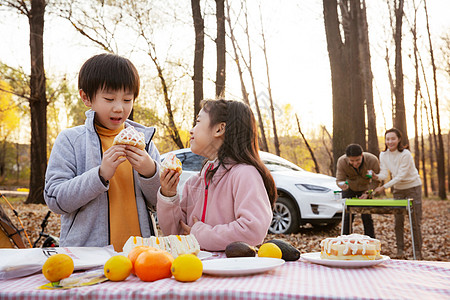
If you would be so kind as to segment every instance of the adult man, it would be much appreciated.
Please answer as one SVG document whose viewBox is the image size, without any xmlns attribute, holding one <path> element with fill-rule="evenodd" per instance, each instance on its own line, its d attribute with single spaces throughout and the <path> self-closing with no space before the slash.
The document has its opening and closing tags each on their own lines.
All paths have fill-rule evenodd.
<svg viewBox="0 0 450 300">
<path fill-rule="evenodd" d="M 346 149 L 346 153 L 339 158 L 337 164 L 337 172 L 336 176 L 337 184 L 343 191 L 342 194 L 342 198 L 352 198 L 357 197 L 361 199 L 366 199 L 370 196 L 368 191 L 374 189 L 379 185 L 379 181 L 372 179 L 372 173 L 379 173 L 380 167 L 378 159 L 375 155 L 367 152 L 364 152 L 361 146 L 357 144 L 349 144 Z M 364 234 L 374 238 L 375 236 L 372 218 L 370 214 L 362 214 L 362 219 L 364 227 Z M 346 214 L 343 226 L 343 234 L 349 234 L 350 229 L 349 214 Z"/>
</svg>

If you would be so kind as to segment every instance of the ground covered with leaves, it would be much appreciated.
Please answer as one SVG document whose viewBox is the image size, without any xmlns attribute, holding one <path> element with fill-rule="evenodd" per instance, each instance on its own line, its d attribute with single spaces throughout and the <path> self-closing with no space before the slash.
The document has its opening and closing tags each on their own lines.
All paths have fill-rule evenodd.
<svg viewBox="0 0 450 300">
<path fill-rule="evenodd" d="M 450 201 L 434 200 L 425 199 L 423 202 L 423 214 L 422 231 L 423 241 L 422 254 L 424 260 L 437 261 L 450 261 L 450 223 L 449 219 L 450 211 Z M 405 218 L 405 254 L 402 258 L 396 256 L 397 251 L 396 246 L 394 228 L 394 215 L 373 215 L 374 224 L 376 236 L 382 243 L 382 254 L 399 259 L 412 259 L 412 253 L 409 224 L 407 216 Z M 296 234 L 286 235 L 268 235 L 266 240 L 273 239 L 282 239 L 287 241 L 304 253 L 320 251 L 319 242 L 326 237 L 334 237 L 340 235 L 340 225 L 332 229 L 319 230 L 308 226 L 303 227 L 300 232 Z M 23 223 L 24 227 L 30 238 L 32 244 L 38 239 L 41 226 L 43 220 L 48 211 L 48 207 L 44 205 L 29 204 L 25 204 L 21 201 L 14 201 L 13 205 Z M 59 216 L 52 212 L 44 232 L 55 236 L 59 236 L 60 226 Z M 17 218 L 4 200 L 1 200 L 1 204 L 15 225 L 20 228 L 20 224 Z M 354 233 L 363 233 L 363 229 L 362 222 L 358 214 L 354 220 L 353 229 Z M 44 239 L 42 237 L 37 246 L 41 246 Z"/>
</svg>

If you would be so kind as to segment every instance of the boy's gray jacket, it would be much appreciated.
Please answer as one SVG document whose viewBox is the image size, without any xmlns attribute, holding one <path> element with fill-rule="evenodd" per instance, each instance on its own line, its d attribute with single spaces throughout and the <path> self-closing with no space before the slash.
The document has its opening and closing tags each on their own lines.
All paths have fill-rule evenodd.
<svg viewBox="0 0 450 300">
<path fill-rule="evenodd" d="M 89 246 L 102 247 L 110 244 L 109 237 L 109 205 L 108 192 L 109 186 L 104 186 L 99 177 L 99 169 L 102 159 L 102 149 L 100 139 L 94 127 L 94 111 L 90 110 L 86 112 L 87 118 L 84 125 L 64 130 L 60 133 L 55 141 L 50 157 L 46 174 L 44 197 L 49 208 L 54 212 L 61 215 L 60 246 Z M 146 150 L 156 163 L 157 168 L 154 176 L 150 178 L 143 177 L 133 170 L 136 201 L 142 237 L 148 237 L 155 234 L 156 230 L 154 221 L 149 209 L 155 207 L 157 191 L 160 185 L 159 174 L 160 154 L 151 140 L 155 132 L 155 128 L 150 128 L 126 119 L 125 126 L 133 125 L 138 131 L 145 133 Z"/>
</svg>

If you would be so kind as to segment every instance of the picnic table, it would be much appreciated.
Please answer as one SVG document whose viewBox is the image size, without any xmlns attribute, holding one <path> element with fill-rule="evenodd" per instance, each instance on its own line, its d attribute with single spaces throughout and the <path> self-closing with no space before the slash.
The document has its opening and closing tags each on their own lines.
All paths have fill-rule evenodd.
<svg viewBox="0 0 450 300">
<path fill-rule="evenodd" d="M 48 282 L 41 273 L 25 277 L 0 281 L 0 299 L 154 299 L 240 299 L 244 300 L 253 299 L 450 299 L 450 262 L 423 261 L 409 260 L 387 260 L 380 264 L 374 266 L 362 268 L 352 268 L 330 267 L 309 262 L 303 259 L 287 263 L 264 273 L 245 276 L 213 276 L 205 274 L 195 282 L 187 283 L 177 282 L 173 277 L 153 282 L 144 282 L 132 275 L 122 282 L 112 282 L 108 281 L 95 285 L 62 290 L 40 290 L 36 288 Z M 224 258 L 224 253 L 215 253 L 211 259 Z"/>
</svg>

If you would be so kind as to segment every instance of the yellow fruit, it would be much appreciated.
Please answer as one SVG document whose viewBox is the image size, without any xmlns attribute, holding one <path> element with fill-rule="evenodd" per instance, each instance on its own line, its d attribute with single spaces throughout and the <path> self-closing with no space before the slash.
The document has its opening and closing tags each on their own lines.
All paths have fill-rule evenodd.
<svg viewBox="0 0 450 300">
<path fill-rule="evenodd" d="M 129 258 L 122 255 L 117 255 L 108 259 L 104 266 L 104 273 L 107 278 L 112 281 L 121 281 L 126 279 L 130 275 L 133 265 Z"/>
<path fill-rule="evenodd" d="M 184 254 L 179 256 L 173 261 L 171 269 L 172 274 L 177 281 L 186 282 L 190 282 L 194 281 L 198 279 L 202 276 L 203 266 L 202 262 L 196 255 L 190 254 Z"/>
<path fill-rule="evenodd" d="M 71 257 L 65 254 L 56 254 L 49 257 L 43 265 L 42 272 L 46 279 L 52 282 L 56 282 L 68 277 L 73 273 L 74 269 L 74 263 Z"/>
<path fill-rule="evenodd" d="M 278 258 L 282 258 L 282 252 L 281 250 L 276 244 L 272 243 L 263 243 L 265 244 L 261 245 L 258 251 L 258 257 L 267 257 Z"/>
</svg>

